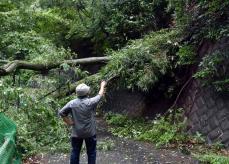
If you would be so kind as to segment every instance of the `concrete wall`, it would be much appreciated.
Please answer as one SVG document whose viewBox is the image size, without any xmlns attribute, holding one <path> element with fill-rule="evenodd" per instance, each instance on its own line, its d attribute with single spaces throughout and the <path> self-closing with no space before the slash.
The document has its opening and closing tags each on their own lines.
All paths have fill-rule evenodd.
<svg viewBox="0 0 229 164">
<path fill-rule="evenodd" d="M 111 111 L 115 113 L 121 113 L 127 115 L 131 117 L 138 117 L 142 116 L 145 109 L 146 109 L 146 105 L 145 100 L 146 98 L 142 93 L 138 92 L 134 92 L 127 90 L 116 90 L 118 91 L 113 91 L 108 93 L 106 99 L 106 101 L 103 106 L 103 110 L 107 111 Z"/>
<path fill-rule="evenodd" d="M 106 101 L 103 105 L 103 110 L 107 111 L 111 111 L 115 113 L 121 113 L 129 116 L 130 117 L 143 117 L 148 119 L 152 119 L 158 114 L 164 113 L 170 107 L 173 102 L 173 100 L 166 100 L 160 95 L 156 92 L 142 93 L 143 92 L 134 91 L 123 89 L 119 90 L 107 92 Z"/>
</svg>

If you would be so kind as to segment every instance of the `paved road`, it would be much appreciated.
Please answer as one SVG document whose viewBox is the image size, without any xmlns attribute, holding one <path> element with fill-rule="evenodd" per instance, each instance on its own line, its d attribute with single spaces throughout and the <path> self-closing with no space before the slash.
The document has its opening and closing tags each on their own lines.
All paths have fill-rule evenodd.
<svg viewBox="0 0 229 164">
<path fill-rule="evenodd" d="M 196 164 L 198 163 L 189 156 L 184 155 L 177 151 L 169 150 L 160 150 L 156 149 L 154 145 L 148 143 L 126 139 L 121 138 L 113 136 L 107 131 L 107 127 L 102 119 L 98 119 L 98 131 L 97 135 L 98 141 L 97 162 L 97 164 Z M 69 154 L 53 154 L 55 155 L 46 154 L 39 163 L 44 164 L 69 164 Z M 87 160 L 86 155 L 84 150 L 81 156 L 81 164 L 87 164 Z"/>
</svg>

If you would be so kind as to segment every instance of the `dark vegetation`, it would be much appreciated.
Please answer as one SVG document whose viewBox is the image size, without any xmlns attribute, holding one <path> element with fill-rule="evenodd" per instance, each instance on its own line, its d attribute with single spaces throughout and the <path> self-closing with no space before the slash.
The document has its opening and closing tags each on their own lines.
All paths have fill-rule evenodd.
<svg viewBox="0 0 229 164">
<path fill-rule="evenodd" d="M 64 96 L 71 94 L 78 83 L 84 81 L 96 91 L 99 81 L 103 79 L 115 79 L 109 84 L 109 88 L 117 89 L 122 87 L 137 91 L 150 92 L 156 91 L 164 94 L 161 98 L 174 100 L 182 87 L 190 77 L 202 79 L 205 85 L 213 85 L 217 91 L 225 94 L 229 92 L 228 48 L 218 49 L 211 54 L 200 55 L 199 49 L 205 42 L 214 43 L 228 38 L 228 15 L 229 1 L 211 0 L 131 0 L 127 1 L 97 0 L 51 0 L 41 0 L 37 1 L 25 0 L 1 0 L 0 5 L 0 73 L 9 64 L 15 60 L 26 61 L 33 64 L 43 64 L 47 66 L 58 63 L 64 63 L 54 69 L 43 69 L 35 71 L 19 69 L 15 69 L 8 75 L 0 78 L 0 110 L 4 112 L 18 124 L 18 146 L 21 153 L 26 156 L 43 151 L 64 151 L 68 149 L 67 129 L 57 117 L 56 112 L 59 108 L 74 96 Z M 160 145 L 166 145 L 175 141 L 180 142 L 188 140 L 183 132 L 177 135 L 177 130 L 182 131 L 182 127 L 174 125 L 167 126 L 171 120 L 162 119 L 159 127 L 148 122 L 146 127 L 139 121 L 125 121 L 113 132 L 124 137 L 131 136 L 138 139 L 156 142 Z M 93 57 L 109 56 L 111 60 L 105 65 L 101 64 L 85 66 L 75 64 L 71 65 L 63 61 L 94 56 Z M 122 134 L 121 128 L 134 124 L 139 131 Z M 154 131 L 160 130 L 161 126 L 172 133 L 160 134 Z M 152 128 L 153 133 L 148 133 L 148 128 Z M 153 141 L 156 134 L 159 140 Z M 210 159 L 214 155 L 210 156 L 202 159 Z M 112 125 L 112 119 L 108 119 Z"/>
</svg>

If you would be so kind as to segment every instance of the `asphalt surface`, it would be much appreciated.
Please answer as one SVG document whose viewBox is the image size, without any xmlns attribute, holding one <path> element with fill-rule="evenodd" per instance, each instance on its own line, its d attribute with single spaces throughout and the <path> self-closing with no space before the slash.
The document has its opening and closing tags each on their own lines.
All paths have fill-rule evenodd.
<svg viewBox="0 0 229 164">
<path fill-rule="evenodd" d="M 183 154 L 176 150 L 155 149 L 155 145 L 150 143 L 142 142 L 129 139 L 121 138 L 114 136 L 108 132 L 107 127 L 105 121 L 101 119 L 97 119 L 97 128 L 98 126 L 97 133 L 98 146 L 97 155 L 97 164 L 197 164 L 198 162 L 191 157 Z M 69 164 L 69 154 L 42 154 L 38 163 L 43 164 Z M 87 156 L 84 150 L 81 155 L 80 164 L 87 164 Z"/>
</svg>

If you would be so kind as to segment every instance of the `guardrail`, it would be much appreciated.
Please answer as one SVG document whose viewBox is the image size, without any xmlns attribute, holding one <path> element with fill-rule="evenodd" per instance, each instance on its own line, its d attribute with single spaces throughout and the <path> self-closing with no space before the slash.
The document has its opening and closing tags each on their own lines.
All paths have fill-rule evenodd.
<svg viewBox="0 0 229 164">
<path fill-rule="evenodd" d="M 16 125 L 13 121 L 8 118 L 2 113 L 0 113 L 0 164 L 20 164 L 21 162 L 20 158 L 18 156 L 16 149 L 15 141 L 16 129 Z"/>
</svg>

